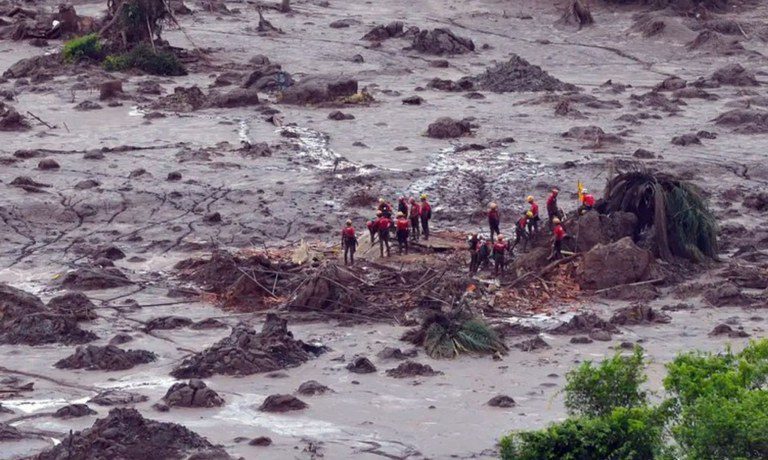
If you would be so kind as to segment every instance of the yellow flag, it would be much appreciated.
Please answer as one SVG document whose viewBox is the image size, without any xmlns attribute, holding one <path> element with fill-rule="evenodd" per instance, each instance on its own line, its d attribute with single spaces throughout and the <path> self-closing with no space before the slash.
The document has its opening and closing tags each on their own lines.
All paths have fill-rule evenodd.
<svg viewBox="0 0 768 460">
<path fill-rule="evenodd" d="M 584 186 L 582 182 L 581 181 L 577 181 L 577 188 L 578 198 L 578 202 L 581 203 L 583 202 L 583 196 Z"/>
</svg>

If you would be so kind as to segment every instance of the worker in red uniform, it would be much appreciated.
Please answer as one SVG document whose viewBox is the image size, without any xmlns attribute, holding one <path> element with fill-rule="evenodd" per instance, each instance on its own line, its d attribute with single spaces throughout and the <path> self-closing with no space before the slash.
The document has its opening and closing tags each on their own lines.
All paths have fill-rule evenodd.
<svg viewBox="0 0 768 460">
<path fill-rule="evenodd" d="M 469 271 L 470 275 L 474 275 L 477 271 L 479 267 L 479 255 L 478 250 L 481 243 L 480 237 L 477 233 L 469 234 L 467 241 L 468 245 L 468 250 L 470 254 L 470 260 Z"/>
<path fill-rule="evenodd" d="M 354 228 L 353 228 L 351 220 L 347 220 L 345 226 L 341 232 L 341 242 L 344 253 L 345 264 L 354 265 L 354 255 L 358 243 Z"/>
<path fill-rule="evenodd" d="M 595 205 L 595 198 L 588 190 L 584 189 L 582 193 L 582 204 L 579 210 L 580 215 L 592 210 Z"/>
<path fill-rule="evenodd" d="M 505 265 L 505 254 L 509 246 L 504 241 L 503 236 L 499 234 L 496 241 L 493 246 L 494 272 L 497 277 L 499 274 L 504 275 Z"/>
<path fill-rule="evenodd" d="M 529 237 L 527 229 L 529 220 L 533 217 L 532 211 L 528 211 L 515 223 L 515 239 L 513 244 L 510 250 L 514 250 L 518 244 L 522 241 L 523 243 L 523 251 L 527 250 L 527 245 Z"/>
<path fill-rule="evenodd" d="M 412 197 L 410 199 L 410 208 L 408 213 L 410 221 L 411 227 L 411 239 L 417 242 L 420 234 L 420 220 L 421 208 L 418 202 Z"/>
<path fill-rule="evenodd" d="M 407 199 L 405 196 L 401 196 L 398 200 L 398 213 L 403 213 L 406 217 L 408 214 L 408 204 Z"/>
<path fill-rule="evenodd" d="M 528 231 L 531 236 L 538 232 L 538 226 L 540 218 L 539 213 L 539 207 L 535 200 L 533 196 L 529 196 L 525 199 L 530 206 L 529 212 L 532 212 L 532 217 L 528 221 Z"/>
<path fill-rule="evenodd" d="M 429 236 L 429 221 L 431 218 L 431 206 L 426 199 L 428 198 L 427 194 L 422 194 L 420 198 L 421 203 L 420 208 L 420 217 L 422 229 L 422 233 L 425 240 L 428 240 Z"/>
<path fill-rule="evenodd" d="M 403 249 L 407 255 L 408 253 L 408 248 L 409 226 L 410 224 L 404 213 L 398 211 L 397 218 L 395 223 L 396 229 L 396 233 L 398 244 L 398 253 L 402 255 Z"/>
<path fill-rule="evenodd" d="M 387 217 L 385 218 L 390 219 L 392 218 L 392 207 L 390 203 L 385 201 L 384 198 L 379 198 L 378 211 L 381 211 L 383 217 Z"/>
<path fill-rule="evenodd" d="M 376 236 L 378 233 L 378 222 L 382 215 L 381 211 L 376 211 L 376 217 L 368 221 L 366 225 L 370 233 L 371 246 L 375 245 Z"/>
<path fill-rule="evenodd" d="M 559 260 L 562 256 L 561 249 L 562 251 L 562 240 L 566 237 L 566 233 L 563 227 L 559 218 L 555 217 L 553 220 L 554 227 L 553 230 L 553 249 L 551 254 L 548 260 Z"/>
<path fill-rule="evenodd" d="M 390 228 L 392 224 L 391 220 L 382 214 L 382 215 L 378 220 L 377 226 L 380 246 L 380 251 L 381 257 L 384 257 L 384 248 L 386 247 L 387 256 L 390 257 L 390 243 L 389 245 Z"/>
<path fill-rule="evenodd" d="M 546 208 L 548 216 L 548 225 L 550 230 L 554 229 L 553 228 L 553 219 L 557 217 L 557 218 L 562 219 L 562 216 L 558 204 L 557 200 L 559 192 L 559 189 L 553 188 L 546 202 Z"/>
<path fill-rule="evenodd" d="M 494 236 L 500 234 L 500 215 L 498 209 L 497 204 L 492 202 L 489 206 L 489 209 L 487 214 L 490 231 L 490 237 L 493 242 Z"/>
</svg>

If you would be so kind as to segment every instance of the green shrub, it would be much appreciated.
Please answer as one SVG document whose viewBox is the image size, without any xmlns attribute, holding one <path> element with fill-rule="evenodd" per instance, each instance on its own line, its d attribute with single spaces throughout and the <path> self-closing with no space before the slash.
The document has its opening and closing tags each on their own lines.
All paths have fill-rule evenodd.
<svg viewBox="0 0 768 460">
<path fill-rule="evenodd" d="M 112 71 L 124 71 L 133 68 L 141 70 L 152 75 L 175 76 L 187 75 L 186 69 L 173 53 L 162 51 L 155 52 L 150 46 L 143 44 L 135 47 L 129 52 L 124 54 L 107 56 L 103 64 L 105 70 Z"/>
<path fill-rule="evenodd" d="M 644 367 L 643 351 L 640 347 L 636 347 L 632 356 L 623 356 L 619 353 L 595 366 L 590 361 L 586 361 L 577 368 L 567 374 L 565 405 L 569 413 L 595 417 L 607 414 L 619 407 L 638 407 L 646 404 L 646 393 L 640 390 L 639 386 L 647 380 L 643 371 Z"/>
<path fill-rule="evenodd" d="M 101 59 L 102 46 L 98 35 L 94 33 L 72 39 L 63 45 L 62 55 L 64 60 L 69 63 L 73 63 L 85 58 L 96 60 Z"/>
<path fill-rule="evenodd" d="M 505 437 L 500 441 L 501 459 L 507 460 L 652 460 L 661 451 L 662 445 L 663 417 L 659 416 L 655 410 L 647 408 L 618 408 L 601 417 L 585 417 L 571 418 L 563 422 L 554 424 L 543 430 L 515 433 Z"/>
</svg>

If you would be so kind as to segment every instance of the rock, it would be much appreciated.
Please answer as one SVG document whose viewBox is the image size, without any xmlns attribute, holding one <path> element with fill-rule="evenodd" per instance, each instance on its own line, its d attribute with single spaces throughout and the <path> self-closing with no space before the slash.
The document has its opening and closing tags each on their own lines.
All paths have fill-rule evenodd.
<svg viewBox="0 0 768 460">
<path fill-rule="evenodd" d="M 25 176 L 20 176 L 11 181 L 9 185 L 20 188 L 28 192 L 35 193 L 43 193 L 45 188 L 50 188 L 52 185 L 37 182 L 30 178 Z"/>
<path fill-rule="evenodd" d="M 32 313 L 38 313 L 45 311 L 45 306 L 41 300 L 36 296 L 32 294 L 4 283 L 0 283 L 0 322 L 16 319 Z"/>
<path fill-rule="evenodd" d="M 56 170 L 60 169 L 60 166 L 55 160 L 51 159 L 42 159 L 38 164 L 38 169 L 43 170 Z"/>
<path fill-rule="evenodd" d="M 743 265 L 737 262 L 733 262 L 720 274 L 730 282 L 741 288 L 756 289 L 768 289 L 768 271 L 764 268 L 760 268 L 753 265 Z"/>
<path fill-rule="evenodd" d="M 616 326 L 604 320 L 593 313 L 580 313 L 573 316 L 568 322 L 561 324 L 550 331 L 552 334 L 578 334 L 589 333 L 595 330 L 601 330 L 612 333 L 616 333 L 619 332 Z"/>
<path fill-rule="evenodd" d="M 352 18 L 346 18 L 334 21 L 329 24 L 329 27 L 337 29 L 351 27 L 349 26 L 360 24 L 360 21 Z"/>
<path fill-rule="evenodd" d="M 629 237 L 634 235 L 638 220 L 635 214 L 627 212 L 615 212 L 608 215 L 601 214 L 597 212 L 587 212 L 574 222 L 569 222 L 566 229 L 568 234 L 572 235 L 575 242 L 575 250 L 578 252 L 587 252 L 599 244 L 609 244 L 625 237 Z M 570 243 L 566 242 L 566 246 Z"/>
<path fill-rule="evenodd" d="M 768 211 L 768 192 L 762 192 L 753 193 L 748 195 L 744 198 L 743 205 L 744 207 L 761 212 Z"/>
<path fill-rule="evenodd" d="M 218 212 L 215 212 L 207 214 L 203 217 L 203 221 L 210 224 L 217 224 L 222 222 L 222 217 L 220 213 Z"/>
<path fill-rule="evenodd" d="M 77 190 L 89 190 L 100 186 L 102 184 L 101 183 L 95 180 L 91 179 L 87 179 L 79 182 L 73 187 Z"/>
<path fill-rule="evenodd" d="M 98 110 L 104 108 L 99 104 L 92 101 L 86 100 L 85 100 L 75 106 L 74 109 L 78 111 L 85 111 Z"/>
<path fill-rule="evenodd" d="M 204 330 L 211 329 L 224 328 L 228 327 L 226 323 L 214 318 L 208 318 L 197 322 L 191 325 L 191 328 L 197 330 Z"/>
<path fill-rule="evenodd" d="M 100 93 L 99 100 L 106 100 L 114 98 L 123 95 L 122 81 L 118 80 L 111 80 L 102 83 L 99 87 Z"/>
<path fill-rule="evenodd" d="M 237 88 L 225 93 L 213 92 L 207 96 L 207 100 L 206 107 L 217 108 L 230 108 L 250 106 L 259 104 L 258 90 L 255 88 Z"/>
<path fill-rule="evenodd" d="M 749 109 L 734 109 L 718 116 L 714 121 L 718 125 L 731 127 L 734 132 L 741 134 L 761 134 L 768 133 L 768 111 Z"/>
<path fill-rule="evenodd" d="M 576 279 L 582 289 L 592 289 L 597 290 L 640 281 L 647 277 L 653 258 L 650 252 L 640 248 L 628 236 L 616 242 L 608 244 L 599 244 L 586 253 L 576 271 Z"/>
<path fill-rule="evenodd" d="M 301 384 L 296 392 L 302 395 L 307 396 L 321 395 L 326 393 L 333 392 L 329 387 L 325 386 L 314 380 L 310 380 Z"/>
<path fill-rule="evenodd" d="M 519 343 L 515 344 L 514 347 L 526 352 L 530 352 L 543 349 L 547 349 L 552 348 L 544 339 L 537 335 L 537 336 Z"/>
<path fill-rule="evenodd" d="M 119 345 L 127 343 L 133 341 L 133 337 L 130 335 L 126 333 L 120 333 L 116 335 L 109 341 L 109 345 Z"/>
<path fill-rule="evenodd" d="M 248 444 L 252 446 L 265 447 L 269 446 L 273 443 L 272 442 L 271 438 L 265 436 L 261 436 L 250 440 Z"/>
<path fill-rule="evenodd" d="M 171 386 L 164 397 L 162 399 L 165 404 L 170 407 L 199 407 L 206 408 L 223 406 L 224 400 L 215 391 L 209 388 L 203 381 L 197 379 L 193 379 L 186 383 L 177 383 Z"/>
<path fill-rule="evenodd" d="M 63 407 L 57 410 L 52 417 L 66 419 L 75 418 L 97 414 L 98 413 L 85 404 L 72 404 Z"/>
<path fill-rule="evenodd" d="M 439 55 L 447 54 L 451 55 L 468 53 L 475 50 L 475 46 L 472 40 L 458 36 L 448 29 L 444 28 L 439 28 L 431 30 L 421 30 L 413 39 L 412 48 L 417 51 L 428 54 Z"/>
<path fill-rule="evenodd" d="M 29 123 L 25 117 L 18 113 L 16 109 L 11 106 L 4 103 L 0 102 L 0 131 L 8 132 L 13 131 L 24 131 L 30 129 L 31 127 Z"/>
<path fill-rule="evenodd" d="M 258 409 L 264 412 L 273 412 L 281 413 L 291 411 L 302 410 L 310 406 L 292 395 L 279 394 L 275 394 L 267 397 L 260 407 Z"/>
<path fill-rule="evenodd" d="M 182 179 L 182 175 L 179 171 L 176 171 L 168 173 L 166 180 L 169 181 L 179 181 Z"/>
<path fill-rule="evenodd" d="M 492 407 L 507 408 L 514 407 L 516 404 L 514 400 L 510 397 L 506 395 L 497 395 L 489 400 L 486 404 Z"/>
<path fill-rule="evenodd" d="M 198 110 L 204 108 L 207 103 L 207 97 L 198 86 L 193 86 L 188 88 L 182 87 L 178 87 L 174 88 L 174 93 L 163 97 L 154 102 L 149 106 L 154 110 L 162 110 L 176 112 L 189 112 Z"/>
<path fill-rule="evenodd" d="M 352 56 L 350 60 L 354 63 L 364 63 L 365 61 L 362 55 L 358 54 L 356 54 Z"/>
<path fill-rule="evenodd" d="M 227 375 L 247 375 L 270 372 L 300 365 L 323 351 L 294 339 L 292 334 L 287 330 L 287 321 L 269 313 L 262 330 L 259 334 L 242 323 L 232 329 L 231 335 L 221 340 L 205 350 L 185 359 L 171 374 L 177 378 L 206 378 L 216 374 Z"/>
<path fill-rule="evenodd" d="M 346 76 L 316 76 L 312 77 L 307 77 L 284 91 L 280 102 L 288 104 L 297 104 L 301 105 L 334 102 L 342 98 L 356 94 L 358 91 L 358 83 L 356 79 Z"/>
<path fill-rule="evenodd" d="M 377 369 L 369 359 L 365 357 L 356 357 L 353 361 L 349 363 L 346 367 L 349 371 L 354 373 L 361 374 L 376 373 Z"/>
<path fill-rule="evenodd" d="M 732 306 L 746 306 L 753 303 L 753 299 L 749 296 L 741 292 L 741 289 L 734 283 L 730 281 L 713 285 L 705 290 L 703 296 L 704 300 L 713 306 L 717 307 Z"/>
<path fill-rule="evenodd" d="M 671 143 L 674 145 L 684 146 L 693 145 L 701 145 L 701 140 L 697 135 L 692 133 L 688 133 L 680 136 L 676 136 L 672 138 Z"/>
<path fill-rule="evenodd" d="M 443 117 L 430 124 L 427 130 L 427 136 L 433 138 L 439 139 L 456 138 L 464 136 L 471 133 L 470 123 L 463 120 L 459 121 L 448 117 Z"/>
<path fill-rule="evenodd" d="M 598 330 L 594 330 L 589 333 L 589 338 L 596 341 L 601 341 L 606 342 L 611 340 L 611 333 L 610 333 L 606 331 Z"/>
<path fill-rule="evenodd" d="M 681 89 L 687 87 L 687 81 L 676 76 L 670 76 L 664 80 L 659 84 L 655 88 L 656 91 L 673 91 Z"/>
<path fill-rule="evenodd" d="M 410 349 L 402 352 L 399 348 L 389 347 L 384 347 L 377 355 L 380 359 L 385 360 L 390 359 L 403 360 L 416 357 L 419 352 L 415 349 Z"/>
<path fill-rule="evenodd" d="M 591 146 L 600 146 L 607 143 L 620 144 L 625 141 L 615 134 L 605 133 L 600 127 L 591 125 L 589 126 L 578 126 L 570 128 L 567 132 L 560 134 L 564 138 L 590 142 Z"/>
<path fill-rule="evenodd" d="M 671 317 L 664 313 L 658 311 L 647 305 L 633 305 L 628 307 L 622 308 L 616 311 L 610 320 L 610 323 L 618 325 L 634 325 L 660 323 L 665 324 L 671 322 Z"/>
<path fill-rule="evenodd" d="M 87 402 L 103 406 L 128 405 L 149 401 L 147 396 L 140 394 L 117 389 L 109 389 L 101 392 L 92 398 Z"/>
<path fill-rule="evenodd" d="M 204 438 L 182 426 L 177 424 L 146 419 L 136 410 L 131 408 L 116 408 L 111 410 L 106 418 L 99 419 L 88 429 L 71 434 L 55 446 L 38 454 L 36 458 L 40 460 L 51 460 L 69 458 L 76 459 L 177 459 L 186 458 L 193 459 L 222 460 L 230 458 L 224 449 L 213 445 Z"/>
<path fill-rule="evenodd" d="M 154 318 L 147 322 L 144 328 L 145 333 L 155 330 L 168 330 L 186 327 L 192 325 L 193 321 L 189 318 L 176 316 L 166 316 Z"/>
<path fill-rule="evenodd" d="M 11 79 L 26 78 L 31 76 L 42 69 L 54 68 L 61 65 L 60 56 L 54 53 L 49 54 L 40 55 L 29 58 L 21 59 L 12 65 L 3 73 L 3 77 L 7 79 Z"/>
<path fill-rule="evenodd" d="M 421 97 L 416 95 L 412 96 L 410 96 L 403 99 L 402 102 L 405 105 L 420 105 L 426 101 Z"/>
<path fill-rule="evenodd" d="M 264 57 L 266 61 L 259 63 L 251 62 L 255 67 L 245 79 L 242 85 L 243 88 L 247 88 L 259 91 L 270 92 L 283 91 L 295 83 L 291 74 L 283 70 L 279 64 L 269 62 L 268 58 Z"/>
<path fill-rule="evenodd" d="M 354 115 L 350 114 L 347 114 L 337 110 L 330 113 L 328 116 L 329 119 L 338 121 L 349 120 L 355 119 Z"/>
<path fill-rule="evenodd" d="M 99 246 L 92 254 L 92 258 L 105 258 L 112 261 L 120 260 L 124 259 L 126 255 L 121 249 L 113 245 Z"/>
<path fill-rule="evenodd" d="M 101 346 L 88 345 L 77 347 L 74 354 L 55 363 L 54 366 L 61 369 L 70 369 L 103 370 L 107 371 L 124 370 L 130 369 L 137 365 L 144 364 L 156 361 L 157 357 L 154 353 L 143 350 L 131 350 L 125 351 L 113 345 Z"/>
<path fill-rule="evenodd" d="M 397 21 L 384 25 L 380 25 L 376 26 L 363 36 L 362 39 L 367 41 L 380 42 L 392 38 L 403 36 L 404 23 Z"/>
<path fill-rule="evenodd" d="M 2 317 L 2 323 L 0 323 L 0 343 L 15 344 L 22 344 L 34 346 L 43 344 L 60 343 L 69 345 L 86 343 L 98 339 L 94 333 L 80 329 L 75 318 L 54 313 L 41 312 L 37 313 L 30 313 L 15 319 L 8 317 Z"/>
<path fill-rule="evenodd" d="M 641 159 L 652 159 L 656 158 L 656 156 L 653 152 L 640 148 L 633 153 L 633 157 Z"/>
<path fill-rule="evenodd" d="M 86 291 L 107 289 L 131 285 L 133 284 L 122 271 L 114 267 L 88 269 L 86 268 L 79 268 L 74 271 L 65 274 L 61 280 L 61 286 L 67 289 Z"/>
<path fill-rule="evenodd" d="M 16 428 L 12 426 L 5 423 L 0 423 L 0 442 L 13 441 L 17 441 L 23 439 L 24 435 Z"/>
<path fill-rule="evenodd" d="M 470 78 L 475 89 L 496 92 L 496 93 L 519 92 L 560 91 L 576 91 L 578 87 L 563 82 L 553 77 L 538 66 L 534 65 L 517 55 L 513 55 L 508 61 L 487 69 L 483 74 Z"/>
<path fill-rule="evenodd" d="M 739 64 L 737 63 L 732 63 L 716 70 L 709 79 L 711 80 L 724 85 L 743 86 L 759 86 L 759 82 L 756 78 L 754 72 L 749 71 Z"/>
<path fill-rule="evenodd" d="M 586 344 L 593 343 L 592 339 L 586 336 L 575 336 L 577 337 L 573 337 L 570 339 L 570 343 L 575 344 Z"/>
<path fill-rule="evenodd" d="M 745 338 L 751 335 L 740 329 L 735 330 L 726 324 L 718 324 L 708 335 L 711 337 L 723 335 L 726 335 L 731 338 Z"/>
<path fill-rule="evenodd" d="M 96 307 L 87 296 L 80 292 L 68 292 L 64 294 L 53 298 L 48 303 L 47 307 L 51 310 L 63 315 L 72 317 L 79 321 L 95 320 L 98 316 L 95 311 Z"/>
<path fill-rule="evenodd" d="M 390 377 L 399 378 L 426 377 L 438 375 L 442 375 L 443 373 L 439 371 L 435 371 L 431 366 L 422 364 L 412 361 L 405 361 L 395 368 L 387 370 L 385 374 Z"/>
</svg>

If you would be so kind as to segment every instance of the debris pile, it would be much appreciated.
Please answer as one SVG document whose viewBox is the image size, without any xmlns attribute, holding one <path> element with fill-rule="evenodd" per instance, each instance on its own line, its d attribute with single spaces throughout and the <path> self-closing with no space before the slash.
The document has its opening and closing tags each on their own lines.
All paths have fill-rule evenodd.
<svg viewBox="0 0 768 460">
<path fill-rule="evenodd" d="M 196 379 L 192 379 L 187 383 L 177 383 L 170 387 L 162 400 L 168 407 L 218 407 L 224 405 L 224 400 L 213 390 L 208 387 L 202 380 Z"/>
<path fill-rule="evenodd" d="M 463 54 L 471 52 L 475 50 L 475 46 L 472 40 L 467 38 L 455 35 L 451 30 L 444 28 L 437 28 L 432 30 L 422 30 L 413 38 L 412 49 L 426 54 L 441 55 L 445 54 L 450 55 Z"/>
<path fill-rule="evenodd" d="M 123 350 L 113 345 L 101 346 L 88 345 L 77 347 L 74 354 L 55 363 L 55 367 L 62 369 L 74 369 L 97 370 L 113 371 L 130 369 L 137 365 L 149 363 L 154 361 L 158 358 L 154 353 L 143 350 Z"/>
<path fill-rule="evenodd" d="M 434 370 L 431 366 L 422 364 L 412 361 L 406 361 L 395 367 L 397 368 L 390 369 L 385 372 L 387 376 L 398 378 L 426 377 L 438 375 L 442 375 L 442 372 Z"/>
<path fill-rule="evenodd" d="M 517 55 L 513 55 L 508 61 L 487 69 L 483 74 L 470 78 L 476 90 L 492 91 L 497 93 L 516 92 L 561 91 L 577 91 L 577 86 L 565 83 L 552 76 L 538 66 L 531 64 L 526 60 Z"/>
</svg>

